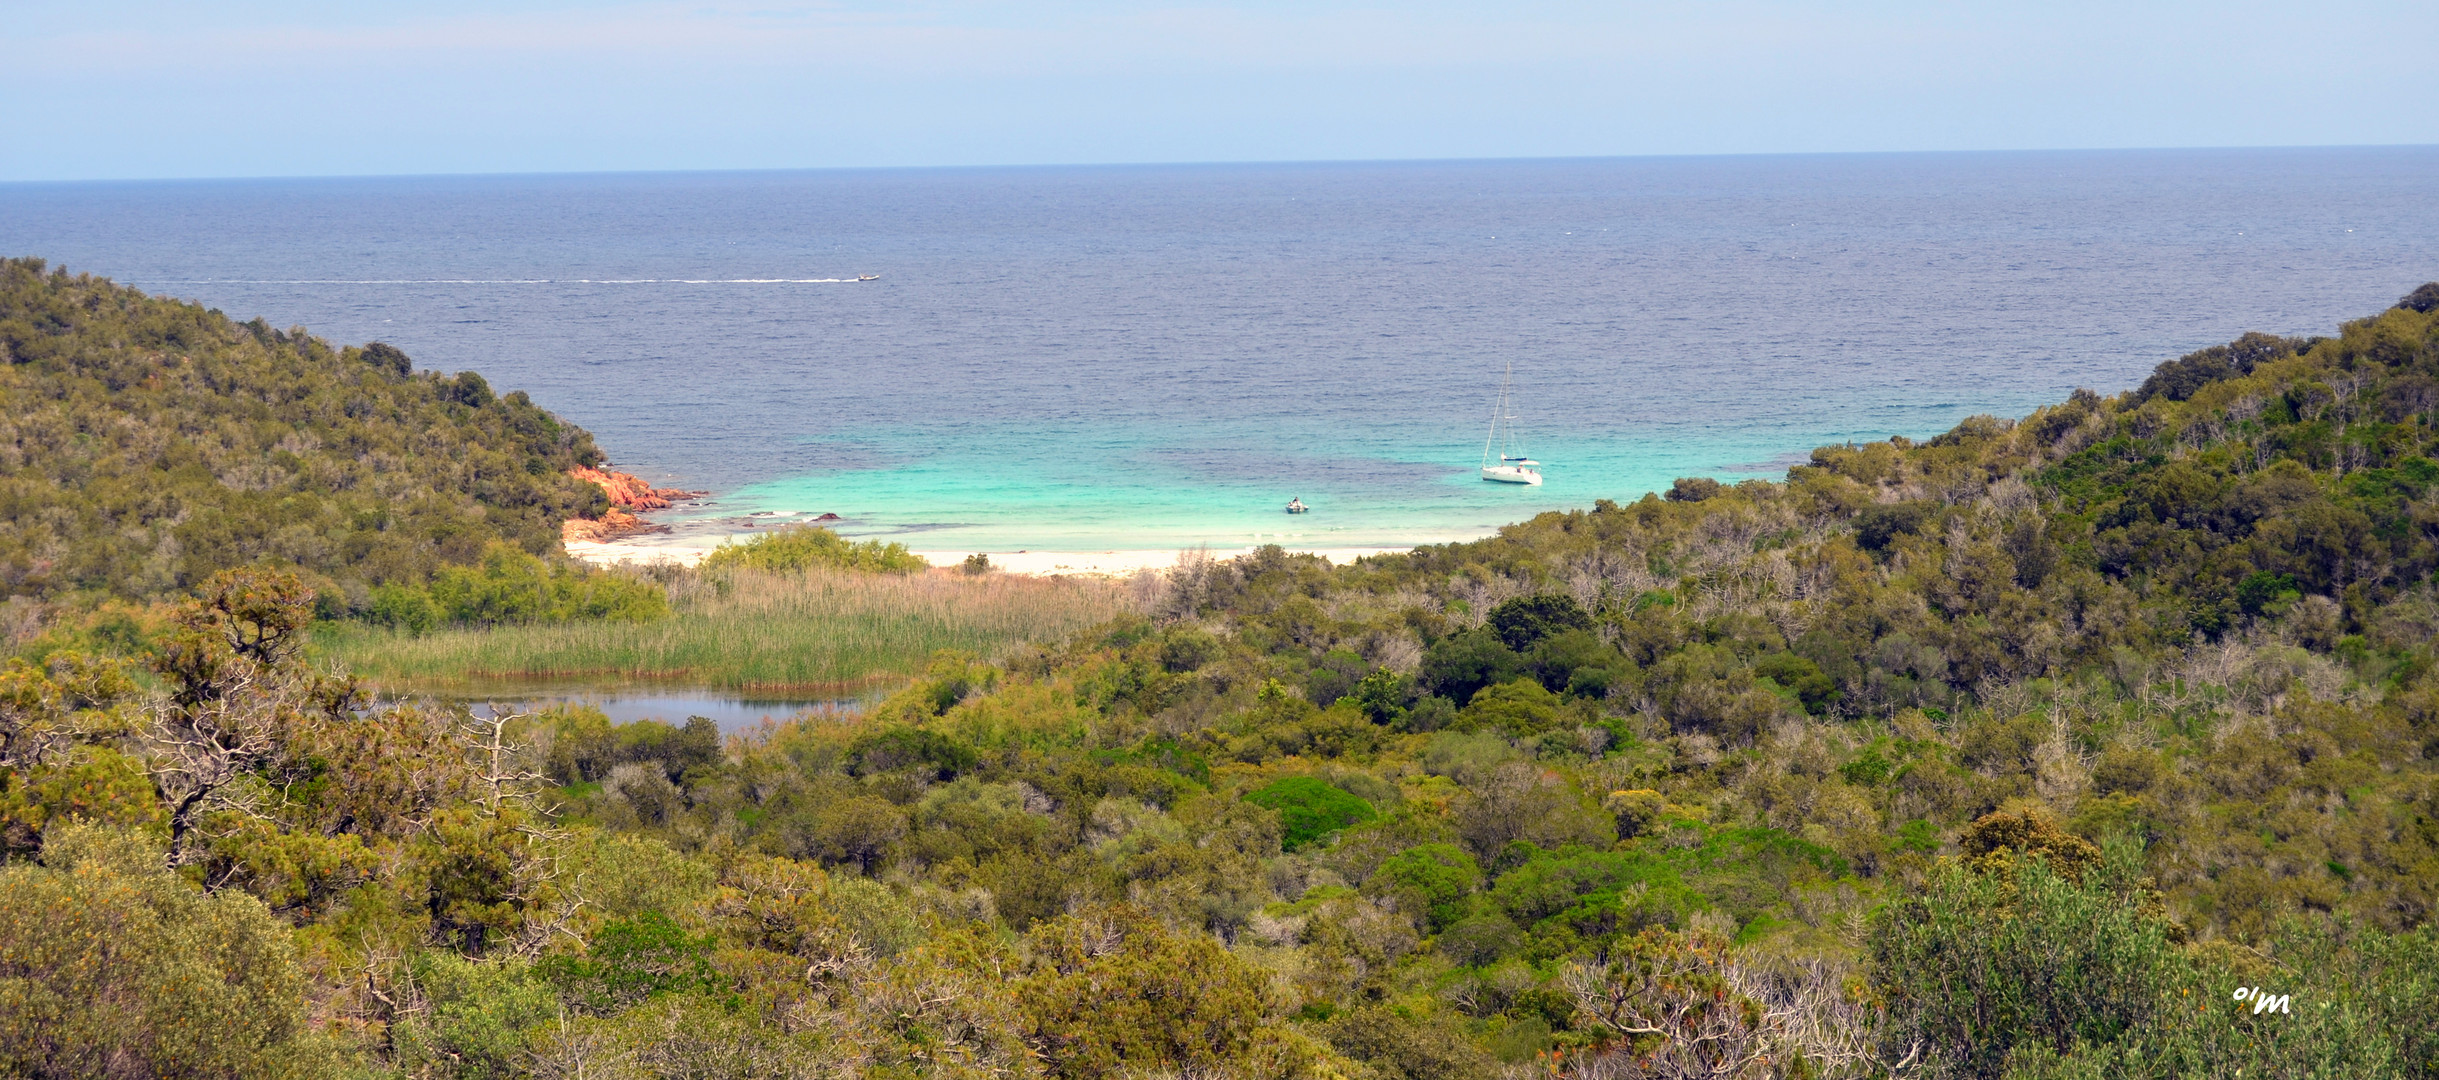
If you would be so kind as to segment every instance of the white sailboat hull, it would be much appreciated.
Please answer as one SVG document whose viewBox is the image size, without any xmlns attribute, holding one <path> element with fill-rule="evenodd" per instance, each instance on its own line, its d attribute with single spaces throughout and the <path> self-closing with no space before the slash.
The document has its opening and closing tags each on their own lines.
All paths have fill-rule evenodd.
<svg viewBox="0 0 2439 1080">
<path fill-rule="evenodd" d="M 1526 486 L 1540 486 L 1543 479 L 1538 469 L 1539 463 L 1525 453 L 1518 439 L 1515 426 L 1516 415 L 1511 411 L 1513 364 L 1512 358 L 1506 364 L 1497 400 L 1492 411 L 1490 428 L 1485 440 L 1480 474 L 1483 481 Z M 1494 448 L 1499 456 L 1493 458 Z"/>
</svg>

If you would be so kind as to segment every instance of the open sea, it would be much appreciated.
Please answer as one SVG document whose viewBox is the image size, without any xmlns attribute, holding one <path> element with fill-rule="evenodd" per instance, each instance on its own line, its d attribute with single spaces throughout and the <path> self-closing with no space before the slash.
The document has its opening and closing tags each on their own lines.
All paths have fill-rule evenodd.
<svg viewBox="0 0 2439 1080">
<path fill-rule="evenodd" d="M 688 512 L 704 530 L 752 513 L 843 514 L 847 532 L 941 550 L 1389 546 L 1478 536 L 1540 510 L 1635 498 L 1679 475 L 1776 476 L 1817 444 L 1935 433 L 1976 412 L 2016 416 L 2083 386 L 2110 393 L 2137 384 L 2156 363 L 2250 330 L 2324 334 L 2439 276 L 2439 147 L 447 177 L 0 185 L 0 248 L 348 343 L 387 340 L 430 369 L 475 369 L 593 431 L 619 468 L 717 496 Z M 1512 360 L 1523 430 L 1548 479 L 1539 489 L 1486 485 L 1475 476 L 1501 368 Z"/>
</svg>

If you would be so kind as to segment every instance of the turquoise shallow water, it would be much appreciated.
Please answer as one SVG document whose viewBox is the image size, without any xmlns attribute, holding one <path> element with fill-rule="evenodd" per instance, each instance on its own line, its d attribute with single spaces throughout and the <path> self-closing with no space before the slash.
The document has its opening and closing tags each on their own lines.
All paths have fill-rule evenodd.
<svg viewBox="0 0 2439 1080">
<path fill-rule="evenodd" d="M 1542 509 L 1637 497 L 1679 475 L 1773 476 L 1820 443 L 1935 433 L 1976 412 L 2016 416 L 2081 386 L 2118 391 L 2163 360 L 2248 330 L 2321 334 L 2439 276 L 2439 148 L 1903 155 L 0 185 L 0 247 L 347 341 L 388 340 L 431 369 L 476 369 L 594 431 L 619 467 L 717 497 L 685 513 L 708 531 L 762 511 L 838 512 L 850 531 L 935 550 L 1096 550 L 1284 541 L 1309 547 L 1384 546 L 1478 535 Z M 1512 359 L 1528 447 L 1548 468 L 1538 490 L 1486 485 L 1474 477 L 1499 367 Z M 1292 496 L 1315 508 L 1294 518 L 1278 510 Z"/>
<path fill-rule="evenodd" d="M 991 451 L 925 450 L 921 440 L 869 439 L 891 466 L 778 479 L 746 486 L 719 501 L 718 520 L 732 507 L 800 514 L 839 513 L 850 536 L 887 536 L 919 549 L 967 550 L 1234 547 L 1266 543 L 1323 548 L 1397 546 L 1474 538 L 1546 508 L 1589 505 L 1595 498 L 1630 497 L 1686 474 L 1777 475 L 1788 462 L 1767 460 L 1785 449 L 1765 436 L 1696 432 L 1639 440 L 1589 432 L 1556 434 L 1535 444 L 1546 478 L 1538 489 L 1479 480 L 1480 437 L 1466 438 L 1453 422 L 1439 432 L 1290 432 L 1258 447 L 1174 431 L 1001 430 L 988 439 Z M 1290 497 L 1312 507 L 1304 515 L 1283 512 Z"/>
</svg>

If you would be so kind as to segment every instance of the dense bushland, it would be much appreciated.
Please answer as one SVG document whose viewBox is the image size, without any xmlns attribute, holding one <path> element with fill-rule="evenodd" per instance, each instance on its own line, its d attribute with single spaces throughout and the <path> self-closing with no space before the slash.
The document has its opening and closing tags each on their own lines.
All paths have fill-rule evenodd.
<svg viewBox="0 0 2439 1080">
<path fill-rule="evenodd" d="M 0 583 L 8 596 L 50 601 L 90 593 L 140 601 L 185 593 L 222 568 L 270 563 L 294 567 L 316 584 L 326 614 L 365 608 L 380 584 L 420 585 L 442 566 L 476 564 L 489 543 L 506 543 L 533 555 L 557 555 L 562 520 L 606 508 L 600 489 L 565 475 L 570 467 L 601 461 L 590 435 L 535 406 L 522 391 L 497 396 L 479 374 L 416 372 L 405 354 L 385 344 L 338 348 L 299 329 L 285 331 L 46 266 L 38 259 L 0 260 Z"/>
<path fill-rule="evenodd" d="M 1270 549 L 1136 582 L 1131 611 L 1074 636 L 979 657 L 951 651 L 860 717 L 814 717 L 722 739 L 709 723 L 616 725 L 581 709 L 486 724 L 430 707 L 368 707 L 343 678 L 296 661 L 310 590 L 273 574 L 218 577 L 129 661 L 47 650 L 9 670 L 0 700 L 0 805 L 12 858 L 0 887 L 56 907 L 93 888 L 176 919 L 285 923 L 296 947 L 242 981 L 194 935 L 145 937 L 242 1000 L 301 985 L 302 1024 L 268 1011 L 213 1061 L 316 1062 L 411 1076 L 928 1076 L 2439 1077 L 2439 930 L 2439 591 L 2439 319 L 2434 286 L 2325 340 L 2247 338 L 2170 363 L 2135 393 L 2077 396 L 2016 423 L 1977 417 L 1932 440 L 1823 448 L 1781 483 L 1680 482 L 1665 496 L 1541 516 L 1489 539 L 1336 566 Z M 52 1002 L 156 1002 L 148 969 L 18 961 L 94 950 L 67 919 L 0 925 L 1 992 Z M 67 1004 L 31 1038 L 0 1031 L 12 1069 L 73 1071 L 90 1044 L 39 1034 L 143 1024 Z M 149 899 L 174 875 L 204 908 Z"/>
</svg>

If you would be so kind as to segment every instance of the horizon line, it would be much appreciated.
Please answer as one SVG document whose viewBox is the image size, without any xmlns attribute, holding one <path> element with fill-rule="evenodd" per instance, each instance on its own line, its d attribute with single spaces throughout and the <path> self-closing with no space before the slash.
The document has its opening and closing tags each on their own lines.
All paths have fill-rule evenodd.
<svg viewBox="0 0 2439 1080">
<path fill-rule="evenodd" d="M 291 181 L 534 178 L 557 177 L 694 176 L 800 173 L 846 173 L 1059 170 L 1325 166 L 1571 163 L 1782 158 L 1945 157 L 2023 155 L 2272 152 L 2439 149 L 2439 142 L 2262 144 L 2170 146 L 2122 146 L 1770 151 L 1569 155 L 1275 159 L 1204 159 L 936 164 L 772 166 L 661 168 L 550 169 L 438 172 L 281 173 L 46 179 L 0 179 L 0 187 Z"/>
</svg>

